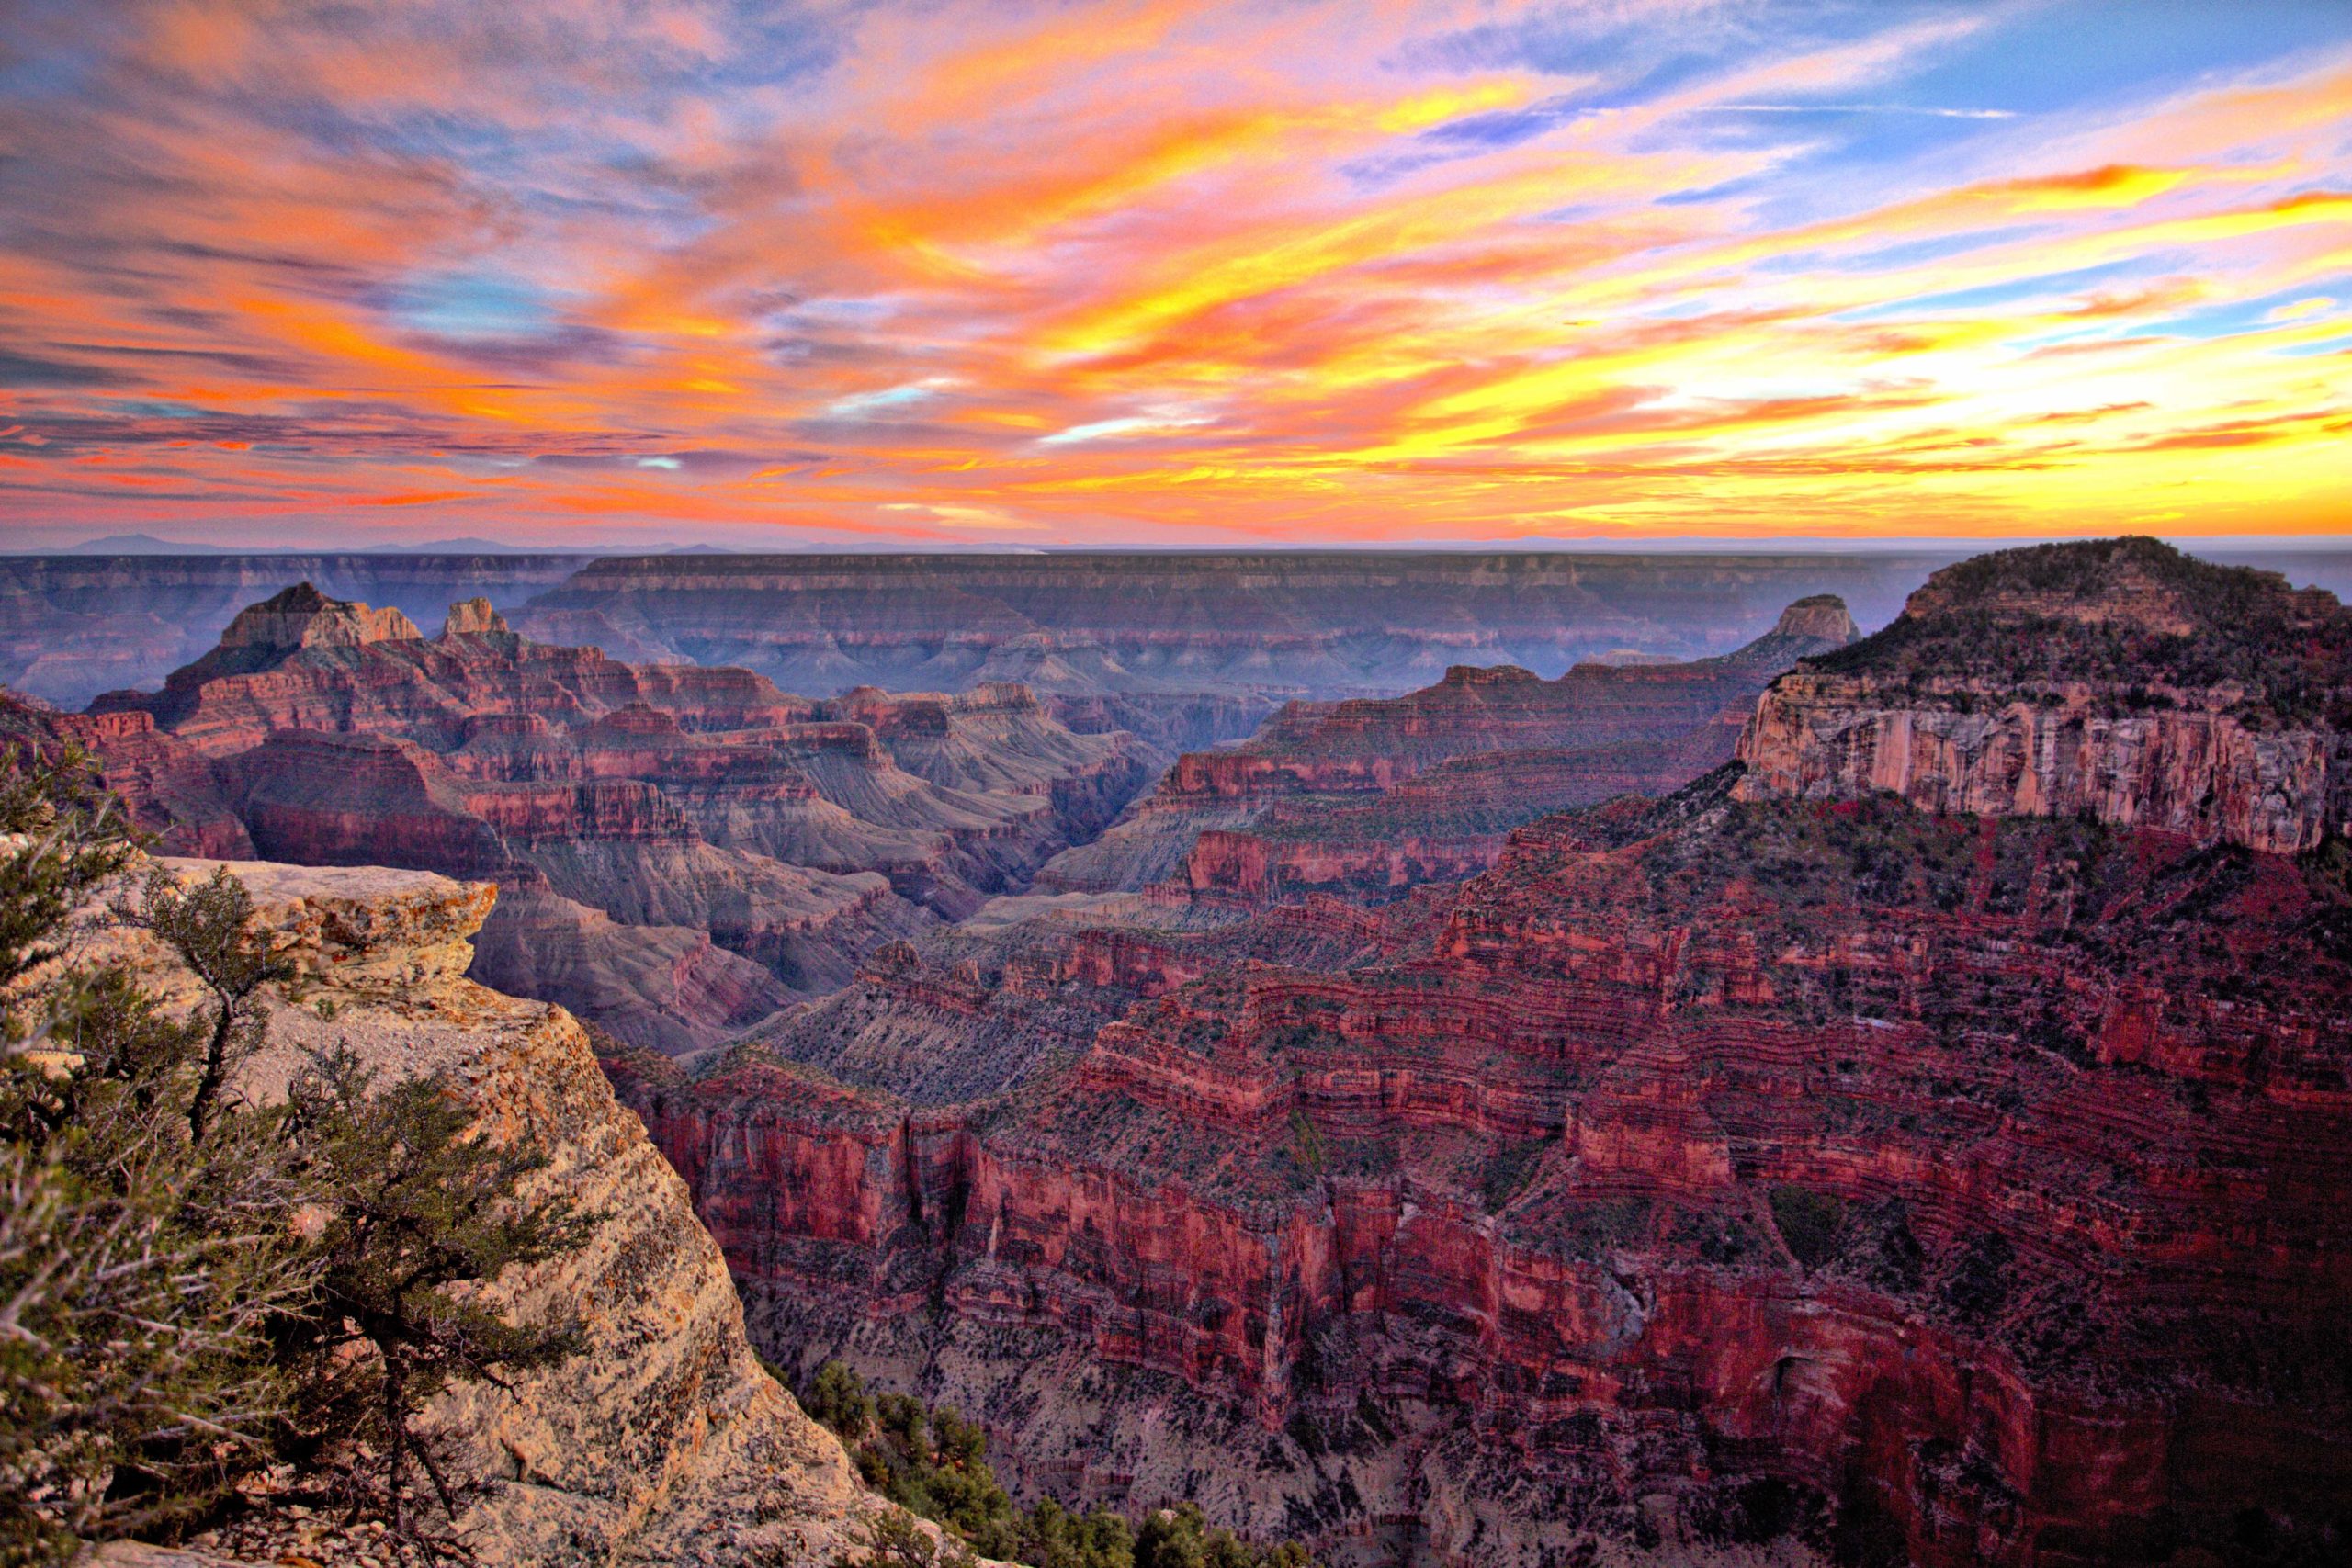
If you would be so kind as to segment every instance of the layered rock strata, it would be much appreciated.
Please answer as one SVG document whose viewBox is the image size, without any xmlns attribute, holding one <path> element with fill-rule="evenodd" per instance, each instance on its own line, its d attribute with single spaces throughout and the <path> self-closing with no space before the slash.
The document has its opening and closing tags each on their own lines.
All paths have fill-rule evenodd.
<svg viewBox="0 0 2352 1568">
<path fill-rule="evenodd" d="M 1544 814 L 1627 793 L 1665 794 L 1728 760 L 1758 693 L 1798 660 L 1840 648 L 1857 634 L 1842 601 L 1821 595 L 1791 604 L 1770 633 L 1727 656 L 1688 662 L 1578 665 L 1551 682 L 1516 666 L 1451 668 L 1436 685 L 1396 698 L 1288 704 L 1240 747 L 1181 756 L 1150 795 L 1102 838 L 1062 855 L 1039 875 L 1040 886 L 1072 891 L 1133 890 L 1172 882 L 1200 896 L 1273 902 L 1316 891 L 1363 897 L 1473 874 L 1495 863 L 1510 829 Z"/>
<path fill-rule="evenodd" d="M 0 683 L 64 707 L 80 708 L 104 690 L 151 685 L 211 649 L 241 610 L 289 586 L 308 581 L 332 596 L 391 607 L 420 626 L 434 626 L 448 603 L 480 594 L 506 610 L 559 583 L 585 563 L 584 558 L 554 555 L 333 553 L 251 555 L 0 557 Z"/>
<path fill-rule="evenodd" d="M 1882 624 L 1942 557 L 1644 556 L 1521 552 L 1452 554 L 1349 551 L 1252 554 L 616 558 L 594 562 L 536 600 L 517 625 L 527 633 L 750 667 L 793 689 L 825 693 L 857 684 L 956 691 L 993 680 L 1021 681 L 1044 696 L 1169 704 L 1207 694 L 1323 699 L 1412 690 L 1439 680 L 1450 665 L 1513 663 L 1552 678 L 1577 662 L 1627 649 L 1686 660 L 1729 652 L 1769 630 L 1782 605 L 1813 593 L 1840 594 L 1866 625 Z M 1193 749 L 1247 731 L 1154 737 Z"/>
<path fill-rule="evenodd" d="M 2352 987 L 2352 857 L 2335 835 L 2316 844 L 2157 812 L 1947 800 L 1804 782 L 1837 775 L 1823 728 L 1794 728 L 1782 770 L 1759 751 L 1658 801 L 1616 800 L 1521 826 L 1485 874 L 1381 905 L 1363 896 L 1204 908 L 1187 893 L 1069 893 L 985 911 L 951 942 L 876 950 L 854 987 L 695 1077 L 645 1057 L 612 1066 L 727 1251 L 760 1342 L 802 1367 L 839 1353 L 871 1375 L 987 1413 L 1008 1472 L 1025 1483 L 1147 1507 L 1184 1496 L 1260 1534 L 1299 1533 L 1351 1565 L 1690 1560 L 1765 1540 L 1803 1540 L 1848 1560 L 1931 1564 L 2320 1561 L 2344 1549 L 2352 1418 L 2338 1329 L 2352 1287 L 2352 1065 L 2342 1014 Z M 1760 699 L 1749 740 L 1826 678 L 1876 681 L 1875 701 L 1936 691 L 1935 657 L 1975 682 L 2022 581 L 2037 624 L 2093 628 L 2025 672 L 2046 716 L 2076 686 L 2117 694 L 2115 650 L 2177 691 L 2240 685 L 2239 721 L 2336 737 L 2334 604 L 2269 581 L 2209 578 L 2133 546 L 1999 558 L 1939 584 L 1912 626 L 1802 665 Z M 2182 762 L 2173 798 L 2228 800 L 2226 756 Z"/>
<path fill-rule="evenodd" d="M 1777 684 L 1757 711 L 1738 750 L 1749 768 L 1748 794 L 1834 797 L 1892 791 L 1929 810 L 2048 816 L 2083 815 L 2284 853 L 2304 852 L 2352 825 L 2352 614 L 2324 592 L 2290 592 L 2285 578 L 2200 562 L 2147 539 L 2011 553 L 1942 572 L 1911 597 L 1903 616 L 1878 636 Z"/>
<path fill-rule="evenodd" d="M 1019 885 L 1054 852 L 1115 813 L 1152 773 L 1158 754 L 1125 733 L 1074 735 L 1016 686 L 948 696 L 859 691 L 828 705 L 800 699 L 742 670 L 623 664 L 591 648 L 550 648 L 516 636 L 485 599 L 458 604 L 432 638 L 400 614 L 331 599 L 302 584 L 243 613 L 216 649 L 150 693 L 110 693 L 88 715 L 59 720 L 94 749 L 141 822 L 174 849 L 327 863 L 386 863 L 498 881 L 508 892 L 480 944 L 479 976 L 515 991 L 562 1000 L 627 1040 L 677 1053 L 708 1047 L 791 1002 L 838 988 L 874 945 L 969 911 L 989 893 Z"/>
</svg>

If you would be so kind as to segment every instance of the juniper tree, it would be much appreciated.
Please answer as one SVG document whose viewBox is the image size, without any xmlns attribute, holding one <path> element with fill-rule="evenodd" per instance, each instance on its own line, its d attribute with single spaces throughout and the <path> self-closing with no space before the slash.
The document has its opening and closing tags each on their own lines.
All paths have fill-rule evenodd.
<svg viewBox="0 0 2352 1568">
<path fill-rule="evenodd" d="M 431 1542 L 420 1517 L 412 1464 L 422 1470 L 445 1522 L 454 1524 L 469 1486 L 451 1480 L 441 1439 L 416 1426 L 423 1405 L 455 1379 L 475 1379 L 503 1388 L 512 1373 L 551 1364 L 572 1353 L 580 1337 L 574 1322 L 514 1325 L 487 1308 L 468 1290 L 509 1268 L 544 1261 L 577 1246 L 594 1220 L 562 1197 L 530 1202 L 516 1199 L 516 1183 L 547 1165 L 546 1152 L 528 1139 L 499 1144 L 477 1133 L 452 1084 L 437 1077 L 413 1077 L 378 1090 L 373 1075 L 346 1046 L 321 1055 L 291 1087 L 295 1136 L 306 1153 L 309 1190 L 329 1213 L 318 1245 L 322 1269 L 318 1309 L 298 1333 L 295 1352 L 311 1372 L 300 1421 L 315 1461 L 336 1438 L 349 1458 L 344 1478 L 352 1501 L 379 1509 L 398 1534 Z"/>
<path fill-rule="evenodd" d="M 76 1538 L 165 1531 L 214 1507 L 240 1478 L 268 1460 L 267 1438 L 283 1408 L 284 1384 L 271 1360 L 268 1325 L 307 1295 L 310 1281 L 290 1219 L 295 1196 L 267 1116 L 239 1116 L 199 1143 L 189 1131 L 204 1029 L 169 1017 L 120 965 L 35 970 L 62 954 L 70 914 L 121 867 L 130 846 L 77 758 L 15 750 L 0 760 L 0 976 L 12 983 L 0 1032 L 0 1560 L 40 1562 L 71 1553 Z"/>
<path fill-rule="evenodd" d="M 76 748 L 40 751 L 26 741 L 0 741 L 0 988 L 11 987 L 29 971 L 58 956 L 70 915 L 105 882 L 119 872 L 133 850 L 119 814 L 105 796 L 87 761 Z"/>
<path fill-rule="evenodd" d="M 221 866 L 207 881 L 187 888 L 168 869 L 158 866 L 148 875 L 141 899 L 117 901 L 117 917 L 148 930 L 166 944 L 211 995 L 212 1012 L 196 1088 L 187 1109 L 192 1138 L 202 1141 L 213 1118 L 220 1096 L 239 1066 L 265 1044 L 267 1022 L 264 987 L 292 977 L 292 964 L 251 928 L 254 903 L 244 885 Z"/>
<path fill-rule="evenodd" d="M 977 1559 L 969 1548 L 951 1536 L 935 1537 L 922 1529 L 910 1515 L 894 1508 L 869 1518 L 863 1527 L 862 1555 L 837 1557 L 835 1568 L 977 1568 Z"/>
</svg>

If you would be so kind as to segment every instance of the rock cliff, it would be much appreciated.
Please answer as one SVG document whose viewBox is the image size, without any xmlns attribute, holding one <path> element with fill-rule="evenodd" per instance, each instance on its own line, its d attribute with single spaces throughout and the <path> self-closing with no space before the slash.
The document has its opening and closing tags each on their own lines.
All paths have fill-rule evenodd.
<svg viewBox="0 0 2352 1568">
<path fill-rule="evenodd" d="M 2324 592 L 2293 592 L 2283 577 L 2202 563 L 2152 540 L 2127 539 L 2001 554 L 1945 570 L 1912 596 L 1902 617 L 1875 637 L 1779 682 L 1758 708 L 1738 749 L 1749 770 L 1745 794 L 1833 797 L 1892 790 L 1928 810 L 2097 818 L 2292 854 L 2352 824 L 2352 615 Z"/>
<path fill-rule="evenodd" d="M 497 880 L 508 892 L 481 942 L 478 976 L 509 989 L 562 1001 L 628 1040 L 678 1053 L 713 1045 L 781 1006 L 838 987 L 874 945 L 969 911 L 989 894 L 1021 885 L 1052 853 L 1115 814 L 1157 769 L 1158 753 L 1126 733 L 1073 734 L 1018 685 L 951 695 L 858 691 L 829 704 L 809 703 L 740 669 L 626 665 L 592 648 L 547 647 L 515 635 L 486 599 L 458 604 L 430 639 L 401 614 L 332 599 L 301 583 L 238 615 L 219 648 L 171 675 L 160 693 L 114 692 L 63 725 L 92 746 L 141 822 L 173 849 L 327 863 L 389 863 Z"/>
<path fill-rule="evenodd" d="M 514 607 L 577 570 L 584 558 L 559 556 L 337 554 L 164 557 L 0 557 L 0 683 L 62 706 L 79 708 L 106 689 L 158 684 L 168 672 L 205 654 L 242 610 L 297 583 L 314 583 L 324 594 L 393 608 L 422 626 L 433 625 L 451 601 L 483 594 L 501 609 Z"/>
<path fill-rule="evenodd" d="M 1241 746 L 1180 756 L 1154 791 L 1102 838 L 1061 855 L 1039 874 L 1039 886 L 1062 890 L 1133 891 L 1164 882 L 1247 900 L 1295 898 L 1311 890 L 1364 895 L 1471 874 L 1493 864 L 1510 829 L 1551 811 L 1594 803 L 1619 793 L 1664 794 L 1728 760 L 1758 693 L 1800 659 L 1841 648 L 1857 635 L 1843 602 L 1826 594 L 1793 603 L 1765 636 L 1719 659 L 1621 665 L 1582 662 L 1551 682 L 1516 665 L 1450 668 L 1437 684 L 1396 698 L 1288 704 Z"/>
<path fill-rule="evenodd" d="M 271 1010 L 270 1049 L 248 1068 L 246 1093 L 280 1094 L 305 1051 L 346 1042 L 387 1077 L 447 1071 L 492 1138 L 526 1127 L 548 1147 L 552 1163 L 526 1179 L 601 1216 L 581 1249 L 548 1263 L 507 1270 L 487 1292 L 496 1305 L 529 1314 L 558 1306 L 581 1316 L 586 1338 L 576 1357 L 499 1388 L 463 1384 L 440 1398 L 426 1419 L 463 1435 L 474 1474 L 497 1483 L 461 1522 L 480 1562 L 526 1568 L 550 1563 L 707 1565 L 826 1561 L 855 1539 L 858 1520 L 881 1506 L 862 1488 L 843 1450 L 763 1371 L 744 1336 L 741 1308 L 717 1247 L 695 1219 L 684 1186 L 606 1087 L 582 1027 L 560 1008 L 506 997 L 465 979 L 473 936 L 493 903 L 493 888 L 414 871 L 230 863 L 255 898 L 255 917 L 299 970 Z M 97 940 L 133 949 L 166 996 L 192 993 L 194 982 L 143 935 L 111 931 Z M 188 879 L 209 874 L 216 862 L 164 862 Z"/>
<path fill-rule="evenodd" d="M 1225 715 L 1201 699 L 1327 699 L 1413 690 L 1439 680 L 1449 665 L 1515 663 L 1547 677 L 1618 649 L 1687 660 L 1725 653 L 1769 630 L 1782 605 L 1813 593 L 1840 594 L 1869 626 L 1882 624 L 1942 557 L 1577 555 L 1551 552 L 1460 554 L 1286 551 L 1262 554 L 615 558 L 593 563 L 534 602 L 515 621 L 526 634 L 746 666 L 794 689 L 828 694 L 855 684 L 956 691 L 991 681 L 1021 681 L 1052 704 L 1115 704 L 1119 724 L 1173 750 L 1198 749 L 1247 733 L 1256 711 Z"/>
</svg>

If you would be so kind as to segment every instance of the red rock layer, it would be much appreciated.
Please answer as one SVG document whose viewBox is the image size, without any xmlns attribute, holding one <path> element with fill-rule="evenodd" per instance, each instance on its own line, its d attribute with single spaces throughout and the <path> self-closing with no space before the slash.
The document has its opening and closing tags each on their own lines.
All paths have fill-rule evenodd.
<svg viewBox="0 0 2352 1568">
<path fill-rule="evenodd" d="M 1730 759 L 1742 720 L 1767 682 L 1803 656 L 1834 650 L 1855 635 L 1842 602 L 1825 595 L 1790 605 L 1772 632 L 1729 656 L 1688 663 L 1581 664 L 1552 682 L 1513 666 L 1451 669 L 1440 683 L 1397 698 L 1289 704 L 1241 748 L 1181 756 L 1148 801 L 1102 839 L 1048 866 L 1040 884 L 1068 890 L 1136 889 L 1166 880 L 1211 897 L 1270 902 L 1317 891 L 1363 896 L 1472 874 L 1494 863 L 1510 829 L 1547 812 L 1591 804 L 1619 793 L 1665 793 Z"/>
<path fill-rule="evenodd" d="M 644 1088 L 636 1103 L 682 1170 L 780 1352 L 935 1306 L 947 1336 L 1044 1332 L 1084 1360 L 1165 1374 L 1250 1409 L 1269 1434 L 1349 1422 L 1359 1400 L 1450 1421 L 1539 1473 L 1600 1470 L 1620 1500 L 1663 1492 L 1692 1520 L 1763 1480 L 1815 1493 L 1922 1563 L 2133 1561 L 2228 1529 L 2250 1502 L 2308 1533 L 2352 1481 L 2346 1390 L 2329 1380 L 2335 1311 L 2352 1293 L 2352 1225 L 2336 1197 L 2352 1172 L 2352 1079 L 2334 1014 L 2352 980 L 2344 871 L 2136 831 L 1937 820 L 1895 806 L 1714 805 L 1691 827 L 1568 817 L 1520 836 L 1501 867 L 1464 888 L 1425 959 L 1337 975 L 1231 967 L 1136 1006 L 1066 1072 L 986 1115 L 905 1110 L 748 1059 L 711 1080 Z M 1412 1511 L 1409 1485 L 1363 1506 Z M 1554 1522 L 1521 1518 L 1514 1553 Z"/>
</svg>

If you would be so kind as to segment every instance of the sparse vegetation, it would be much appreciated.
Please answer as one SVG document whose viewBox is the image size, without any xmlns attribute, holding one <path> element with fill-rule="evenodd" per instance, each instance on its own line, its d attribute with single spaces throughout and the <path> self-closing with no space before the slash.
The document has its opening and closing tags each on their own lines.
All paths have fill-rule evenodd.
<svg viewBox="0 0 2352 1568">
<path fill-rule="evenodd" d="M 67 923 L 125 865 L 133 845 L 76 756 L 20 750 L 1 759 L 0 980 L 12 985 L 0 1013 L 0 1562 L 62 1562 L 89 1539 L 172 1539 L 224 1517 L 264 1474 L 301 1495 L 330 1489 L 351 1510 L 440 1551 L 461 1498 L 412 1426 L 424 1399 L 455 1377 L 486 1378 L 562 1353 L 561 1331 L 504 1323 L 470 1292 L 509 1263 L 548 1256 L 576 1240 L 578 1220 L 560 1205 L 517 1204 L 514 1182 L 544 1158 L 529 1143 L 494 1147 L 469 1133 L 470 1117 L 439 1082 L 420 1079 L 379 1089 L 345 1053 L 322 1060 L 289 1105 L 257 1105 L 234 1093 L 238 1069 L 266 1041 L 265 988 L 288 976 L 267 940 L 249 928 L 250 895 L 225 874 L 189 889 L 159 874 L 117 913 L 158 936 L 203 984 L 210 999 L 184 1019 L 166 1010 L 126 963 L 74 963 Z M 441 1517 L 427 1525 L 406 1461 L 423 1462 Z"/>
<path fill-rule="evenodd" d="M 976 1554 L 1045 1568 L 1316 1568 L 1314 1558 L 1295 1541 L 1263 1547 L 1207 1525 L 1200 1510 L 1190 1503 L 1148 1515 L 1139 1529 L 1105 1507 L 1080 1517 L 1048 1496 L 1025 1511 L 1017 1509 L 986 1461 L 984 1432 L 948 1407 L 927 1407 L 910 1396 L 873 1393 L 853 1370 L 838 1360 L 822 1365 L 804 1393 L 803 1406 L 843 1439 L 867 1483 L 902 1509 L 942 1526 L 945 1540 L 937 1544 L 902 1515 L 876 1520 L 861 1552 L 844 1559 L 840 1568 L 944 1568 Z"/>
<path fill-rule="evenodd" d="M 1845 1206 L 1836 1195 L 1788 1184 L 1772 1187 L 1768 1195 L 1774 1221 L 1792 1255 L 1808 1271 L 1818 1269 L 1838 1254 Z"/>
<path fill-rule="evenodd" d="M 345 1498 L 379 1511 L 398 1534 L 416 1534 L 411 1498 L 421 1490 L 411 1467 L 421 1469 L 444 1523 L 456 1519 L 468 1489 L 442 1462 L 446 1440 L 416 1429 L 415 1417 L 425 1403 L 459 1376 L 502 1383 L 509 1374 L 558 1362 L 577 1348 L 577 1326 L 566 1321 L 515 1325 L 484 1307 L 469 1289 L 511 1267 L 540 1262 L 577 1247 L 594 1220 L 560 1197 L 518 1203 L 517 1184 L 547 1164 L 546 1153 L 529 1142 L 500 1145 L 469 1134 L 472 1117 L 441 1077 L 412 1077 L 384 1088 L 347 1048 L 322 1055 L 292 1086 L 288 1123 L 301 1155 L 304 1195 L 329 1216 L 312 1248 L 321 1273 L 312 1303 L 284 1336 L 286 1353 L 304 1375 L 291 1422 L 306 1456 L 321 1470 L 334 1449 L 352 1455 L 334 1478 Z"/>
<path fill-rule="evenodd" d="M 1932 615 L 1900 618 L 1871 637 L 1808 662 L 1812 670 L 1902 682 L 1919 697 L 1997 706 L 2012 695 L 2030 695 L 2076 682 L 2103 685 L 2120 711 L 2149 711 L 2173 705 L 2167 688 L 2195 691 L 2236 685 L 2245 694 L 2231 711 L 2256 726 L 2352 721 L 2345 694 L 2352 689 L 2352 614 L 2324 595 L 2293 592 L 2277 574 L 2204 562 L 2152 538 L 2126 537 L 1994 552 L 1943 569 L 1933 581 L 1945 604 Z M 2163 600 L 2145 619 L 2125 615 L 2098 618 L 2064 613 L 2072 604 L 2111 606 L 2125 599 L 2125 585 L 2151 584 Z M 1961 682 L 1980 688 L 1970 694 L 1944 692 Z"/>
<path fill-rule="evenodd" d="M 170 871 L 159 865 L 149 875 L 141 898 L 117 901 L 116 918 L 148 930 L 169 947 L 211 995 L 213 1010 L 188 1111 L 191 1136 L 201 1142 L 221 1092 L 238 1067 L 260 1047 L 267 1029 L 260 994 L 264 987 L 291 978 L 292 966 L 250 931 L 253 902 L 243 885 L 221 867 L 197 887 L 185 888 Z"/>
<path fill-rule="evenodd" d="M 1311 1174 L 1320 1175 L 1329 1164 L 1329 1153 L 1319 1130 L 1302 1110 L 1293 1109 L 1289 1120 L 1294 1156 L 1301 1168 Z"/>
<path fill-rule="evenodd" d="M 1498 1212 L 1507 1206 L 1532 1177 L 1550 1139 L 1521 1139 L 1506 1145 L 1490 1158 L 1482 1181 L 1482 1196 L 1487 1211 Z"/>
</svg>

